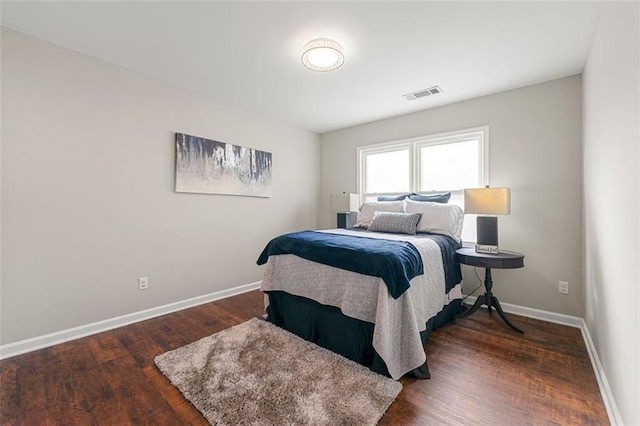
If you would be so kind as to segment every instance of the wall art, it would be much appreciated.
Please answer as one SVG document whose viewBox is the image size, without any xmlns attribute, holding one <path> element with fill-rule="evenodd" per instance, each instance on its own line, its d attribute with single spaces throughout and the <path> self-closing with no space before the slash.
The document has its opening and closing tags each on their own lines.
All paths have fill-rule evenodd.
<svg viewBox="0 0 640 426">
<path fill-rule="evenodd" d="M 246 196 L 271 197 L 272 167 L 272 154 L 268 152 L 176 132 L 176 161 L 175 192 L 238 195 Z"/>
</svg>

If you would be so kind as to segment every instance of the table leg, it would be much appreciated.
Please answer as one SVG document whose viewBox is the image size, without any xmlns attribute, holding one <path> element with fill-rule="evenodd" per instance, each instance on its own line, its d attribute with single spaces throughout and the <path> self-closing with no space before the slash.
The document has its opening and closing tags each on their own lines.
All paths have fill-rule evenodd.
<svg viewBox="0 0 640 426">
<path fill-rule="evenodd" d="M 486 304 L 486 299 L 485 295 L 480 295 L 476 300 L 473 306 L 462 313 L 456 316 L 456 318 L 463 318 L 469 316 L 479 309 L 483 304 Z"/>
<path fill-rule="evenodd" d="M 483 304 L 487 304 L 488 309 L 490 315 L 492 313 L 492 305 L 498 313 L 502 320 L 514 330 L 520 333 L 524 334 L 524 331 L 514 326 L 506 316 L 497 298 L 492 293 L 492 285 L 491 268 L 485 268 L 485 279 L 484 283 L 485 289 L 485 293 L 477 298 L 473 306 L 457 316 L 456 318 L 463 318 L 469 316 L 479 309 Z"/>
<path fill-rule="evenodd" d="M 509 319 L 506 316 L 499 303 L 498 299 L 495 297 L 493 297 L 493 304 L 496 310 L 504 322 L 516 331 L 524 335 L 524 331 L 520 329 L 511 323 Z"/>
<path fill-rule="evenodd" d="M 492 283 L 491 268 L 485 268 L 485 278 L 484 285 L 486 290 L 485 295 L 485 302 L 488 309 L 490 315 L 492 311 L 492 302 L 494 298 L 492 294 Z"/>
</svg>

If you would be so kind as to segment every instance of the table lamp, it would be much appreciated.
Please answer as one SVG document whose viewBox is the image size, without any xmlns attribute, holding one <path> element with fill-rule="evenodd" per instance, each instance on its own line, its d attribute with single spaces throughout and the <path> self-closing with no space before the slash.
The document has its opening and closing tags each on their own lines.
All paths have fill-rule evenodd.
<svg viewBox="0 0 640 426">
<path fill-rule="evenodd" d="M 351 212 L 357 212 L 359 205 L 359 196 L 356 194 L 344 192 L 340 194 L 330 194 L 330 210 L 337 213 L 337 228 L 345 228 L 352 227 L 356 221 L 356 216 Z"/>
<path fill-rule="evenodd" d="M 477 253 L 499 254 L 498 239 L 498 219 L 496 215 L 505 215 L 510 214 L 510 188 L 503 187 L 497 188 L 492 188 L 488 187 L 482 188 L 464 189 L 465 214 L 478 214 L 477 219 L 477 243 L 475 247 Z"/>
</svg>

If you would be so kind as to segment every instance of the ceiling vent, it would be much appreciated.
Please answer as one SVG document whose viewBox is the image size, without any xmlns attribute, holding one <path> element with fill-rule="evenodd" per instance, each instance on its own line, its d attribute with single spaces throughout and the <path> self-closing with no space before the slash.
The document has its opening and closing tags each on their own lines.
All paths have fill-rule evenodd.
<svg viewBox="0 0 640 426">
<path fill-rule="evenodd" d="M 412 100 L 442 93 L 442 89 L 438 86 L 435 86 L 425 89 L 419 91 L 404 95 L 402 96 L 407 100 Z"/>
</svg>

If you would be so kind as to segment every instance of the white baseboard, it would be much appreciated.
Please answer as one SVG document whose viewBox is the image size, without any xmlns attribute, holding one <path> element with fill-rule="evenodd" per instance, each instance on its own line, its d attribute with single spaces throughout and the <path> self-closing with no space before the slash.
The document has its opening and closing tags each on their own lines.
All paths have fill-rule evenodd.
<svg viewBox="0 0 640 426">
<path fill-rule="evenodd" d="M 500 304 L 504 312 L 577 328 L 581 330 L 584 342 L 591 361 L 592 366 L 611 425 L 623 425 L 623 423 L 605 374 L 604 370 L 598 356 L 597 352 L 586 323 L 583 318 L 550 312 L 501 302 Z M 478 297 L 472 296 L 467 296 L 465 303 L 473 305 Z"/>
<path fill-rule="evenodd" d="M 505 312 L 526 317 L 537 319 L 547 322 L 555 323 L 576 328 L 582 328 L 583 318 L 578 317 L 551 312 L 527 307 L 500 302 L 501 306 Z M 472 296 L 468 296 L 464 303 L 473 305 L 478 297 Z"/>
<path fill-rule="evenodd" d="M 603 368 L 598 356 L 596 349 L 586 323 L 583 319 L 581 330 L 586 346 L 602 396 L 604 404 L 608 414 L 610 423 L 612 425 L 624 425 L 623 421 L 614 399 Z"/>
<path fill-rule="evenodd" d="M 178 311 L 236 295 L 260 288 L 261 281 L 219 291 L 188 299 L 128 314 L 48 334 L 11 343 L 0 346 L 0 360 L 29 352 L 113 329 Z"/>
</svg>

